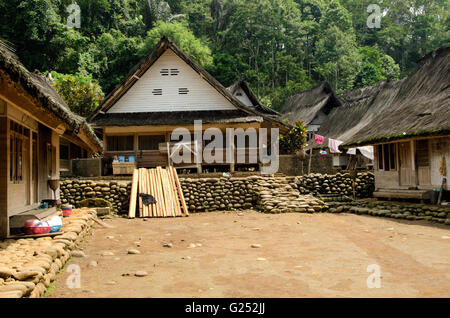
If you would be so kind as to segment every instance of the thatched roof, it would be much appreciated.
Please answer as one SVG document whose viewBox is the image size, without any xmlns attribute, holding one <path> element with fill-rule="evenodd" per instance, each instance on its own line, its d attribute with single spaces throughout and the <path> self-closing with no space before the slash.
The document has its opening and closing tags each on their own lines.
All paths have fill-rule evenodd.
<svg viewBox="0 0 450 318">
<path fill-rule="evenodd" d="M 238 89 L 242 89 L 246 95 L 247 95 L 255 109 L 260 112 L 269 115 L 280 116 L 281 114 L 274 110 L 266 106 L 262 105 L 259 99 L 253 91 L 245 79 L 241 78 L 240 78 L 231 86 L 227 88 L 234 96 Z"/>
<path fill-rule="evenodd" d="M 309 125 L 322 110 L 325 114 L 329 114 L 333 108 L 340 106 L 340 102 L 337 98 L 329 83 L 325 81 L 318 86 L 309 90 L 298 93 L 293 95 L 288 98 L 281 112 L 282 114 L 282 119 L 287 119 L 293 122 L 301 120 L 305 126 Z"/>
<path fill-rule="evenodd" d="M 98 116 L 95 120 L 93 124 L 100 127 L 113 126 L 136 126 L 159 125 L 182 125 L 188 123 L 193 124 L 195 120 L 202 119 L 202 124 L 209 124 L 213 123 L 218 124 L 248 123 L 257 122 L 263 122 L 263 118 L 260 116 L 249 116 L 249 114 L 241 111 L 192 111 L 190 112 L 164 112 L 142 113 L 108 113 L 102 116 Z"/>
<path fill-rule="evenodd" d="M 201 76 L 213 87 L 239 110 L 244 112 L 251 116 L 255 116 L 262 117 L 266 121 L 286 131 L 290 126 L 286 124 L 276 116 L 270 116 L 266 113 L 261 112 L 245 105 L 235 97 L 220 83 L 203 68 L 180 49 L 168 37 L 164 36 L 149 55 L 145 57 L 135 66 L 132 69 L 128 75 L 117 88 L 110 93 L 104 100 L 100 106 L 88 117 L 88 121 L 96 124 L 107 112 L 137 81 L 161 56 L 165 52 L 170 49 L 190 66 L 196 72 Z M 196 119 L 202 119 L 201 116 Z"/>
<path fill-rule="evenodd" d="M 322 124 L 317 134 L 325 137 L 324 147 L 328 146 L 328 139 L 331 138 L 345 142 L 357 135 L 360 130 L 373 120 L 376 115 L 381 114 L 388 105 L 385 101 L 396 96 L 398 90 L 402 81 L 394 82 L 381 82 L 374 85 L 354 90 L 338 95 L 338 97 L 341 102 L 341 106 L 332 110 L 328 116 L 327 120 Z M 319 145 L 311 145 L 314 147 L 322 147 Z"/>
<path fill-rule="evenodd" d="M 91 147 L 94 152 L 98 152 L 102 151 L 102 144 L 85 120 L 85 119 L 71 112 L 68 106 L 60 96 L 48 80 L 48 79 L 40 75 L 29 72 L 22 64 L 17 56 L 5 45 L 0 42 L 0 70 L 6 73 L 11 80 L 19 84 L 27 93 L 38 101 L 36 106 L 44 109 L 52 114 L 63 123 L 64 123 L 67 129 L 77 135 L 83 133 L 88 136 L 92 145 Z"/>
<path fill-rule="evenodd" d="M 364 118 L 353 130 L 345 141 L 344 147 L 365 145 L 417 136 L 434 136 L 450 134 L 450 44 L 431 52 L 419 60 L 416 69 L 404 80 L 391 84 L 385 84 L 377 95 Z"/>
</svg>

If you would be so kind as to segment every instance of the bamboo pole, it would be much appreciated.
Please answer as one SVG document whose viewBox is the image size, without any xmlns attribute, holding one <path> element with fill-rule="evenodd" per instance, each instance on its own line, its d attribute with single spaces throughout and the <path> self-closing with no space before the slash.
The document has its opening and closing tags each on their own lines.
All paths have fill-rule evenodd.
<svg viewBox="0 0 450 318">
<path fill-rule="evenodd" d="M 137 196 L 138 189 L 139 173 L 137 169 L 135 169 L 133 173 L 132 185 L 130 201 L 129 210 L 129 218 L 135 218 L 136 214 L 136 210 Z"/>
<path fill-rule="evenodd" d="M 161 204 L 161 215 L 162 217 L 166 217 L 167 213 L 166 210 L 166 205 L 164 196 L 162 188 L 161 172 L 160 174 L 161 167 L 157 167 L 155 172 L 157 181 L 158 193 Z"/>
<path fill-rule="evenodd" d="M 176 185 L 171 167 L 168 170 L 168 176 L 171 189 L 173 195 L 174 201 L 175 214 L 177 217 L 182 216 L 182 212 L 181 210 L 179 197 L 176 189 Z"/>
<path fill-rule="evenodd" d="M 185 201 L 184 196 L 178 176 L 176 169 L 173 167 L 171 167 L 173 176 L 174 176 L 176 185 L 177 187 L 183 209 L 184 213 L 185 216 L 189 216 L 189 214 Z"/>
<path fill-rule="evenodd" d="M 142 197 L 141 199 L 140 195 L 142 192 L 142 169 L 139 169 L 138 176 L 138 186 L 139 204 L 139 217 L 141 217 L 143 212 L 143 208 Z"/>
</svg>

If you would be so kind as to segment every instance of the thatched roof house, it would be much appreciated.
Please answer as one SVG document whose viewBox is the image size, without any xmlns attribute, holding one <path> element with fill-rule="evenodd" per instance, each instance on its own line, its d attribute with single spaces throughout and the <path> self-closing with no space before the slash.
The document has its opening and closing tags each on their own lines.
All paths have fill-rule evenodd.
<svg viewBox="0 0 450 318">
<path fill-rule="evenodd" d="M 367 120 L 363 126 L 346 141 L 346 147 L 370 144 L 387 141 L 391 141 L 413 137 L 428 136 L 448 135 L 450 131 L 450 45 L 429 53 L 419 60 L 416 69 L 405 79 L 399 83 L 399 87 L 394 91 L 384 91 L 376 102 L 384 106 L 380 111 L 372 110 L 371 120 Z"/>
<path fill-rule="evenodd" d="M 341 103 L 335 94 L 329 83 L 325 81 L 318 86 L 309 90 L 298 93 L 293 95 L 288 98 L 281 112 L 283 120 L 288 120 L 294 122 L 298 120 L 301 120 L 309 132 L 313 133 L 318 131 L 320 127 L 326 120 L 326 119 L 332 110 L 341 105 Z"/>
<path fill-rule="evenodd" d="M 290 127 L 281 120 L 277 113 L 261 105 L 247 85 L 241 82 L 237 86 L 244 88 L 248 97 L 252 100 L 248 105 L 233 95 L 233 88 L 227 89 L 198 64 L 188 56 L 167 37 L 163 37 L 153 50 L 134 67 L 120 85 L 106 97 L 102 104 L 88 118 L 92 125 L 101 130 L 106 147 L 105 157 L 110 159 L 117 155 L 135 157 L 139 167 L 165 166 L 171 164 L 171 150 L 172 132 L 177 128 L 185 128 L 192 133 L 194 129 L 194 121 L 201 121 L 205 129 L 211 127 L 218 128 L 224 132 L 229 128 L 241 129 L 279 128 L 280 132 L 287 132 Z M 202 170 L 201 165 L 187 165 L 182 168 L 195 168 Z M 189 146 L 198 149 L 206 145 L 193 145 Z M 203 165 L 215 165 L 204 162 Z"/>
<path fill-rule="evenodd" d="M 416 68 L 408 77 L 401 81 L 390 83 L 382 83 L 378 92 L 374 97 L 364 115 L 360 118 L 358 123 L 349 123 L 350 128 L 344 131 L 339 137 L 346 140 L 342 148 L 349 148 L 367 145 L 373 145 L 375 149 L 375 180 L 377 190 L 374 195 L 378 197 L 415 198 L 424 199 L 429 195 L 428 190 L 440 187 L 448 189 L 446 182 L 450 173 L 450 45 L 438 49 L 429 53 L 419 60 Z M 338 128 L 330 129 L 330 133 L 337 133 Z M 346 96 L 354 96 L 356 92 L 350 92 Z"/>
<path fill-rule="evenodd" d="M 236 81 L 233 85 L 227 88 L 232 94 L 234 96 L 247 106 L 250 107 L 254 107 L 258 111 L 267 115 L 280 116 L 280 113 L 266 106 L 262 105 L 259 99 L 249 85 L 245 79 L 241 78 Z"/>
<path fill-rule="evenodd" d="M 60 140 L 62 136 L 89 149 L 92 154 L 102 151 L 102 144 L 85 120 L 71 112 L 69 108 L 45 77 L 29 72 L 21 63 L 18 58 L 10 49 L 0 42 L 0 237 L 8 237 L 11 228 L 23 226 L 23 219 L 48 216 L 57 211 L 37 209 L 42 199 L 57 199 L 59 192 L 53 193 L 50 187 L 50 180 L 59 178 L 60 160 Z"/>
<path fill-rule="evenodd" d="M 47 78 L 41 75 L 30 72 L 25 68 L 14 53 L 8 48 L 0 43 L 0 68 L 5 76 L 7 75 L 11 81 L 21 85 L 25 91 L 39 101 L 37 104 L 42 111 L 64 123 L 64 127 L 65 133 L 69 134 L 79 139 L 95 152 L 102 152 L 102 144 L 84 118 L 75 114 L 71 111 L 66 103 L 57 92 Z"/>
</svg>

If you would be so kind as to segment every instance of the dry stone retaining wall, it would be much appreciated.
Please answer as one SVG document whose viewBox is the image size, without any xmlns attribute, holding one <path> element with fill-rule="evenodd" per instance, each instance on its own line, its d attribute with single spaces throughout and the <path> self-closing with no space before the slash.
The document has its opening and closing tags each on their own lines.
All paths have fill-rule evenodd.
<svg viewBox="0 0 450 318">
<path fill-rule="evenodd" d="M 333 175 L 313 174 L 297 177 L 297 187 L 301 194 L 321 194 L 330 195 L 335 194 L 340 195 L 353 196 L 353 191 L 355 191 L 356 197 L 363 198 L 372 197 L 374 189 L 374 175 L 370 172 L 366 172 L 362 173 L 358 173 L 356 178 L 353 180 L 349 173 L 338 173 Z M 356 183 L 353 185 L 353 181 Z"/>
<path fill-rule="evenodd" d="M 96 217 L 96 211 L 88 209 L 76 210 L 71 217 L 65 218 L 62 230 L 64 234 L 53 237 L 45 237 L 34 239 L 29 238 L 14 240 L 11 239 L 0 241 L 0 298 L 20 298 L 24 297 L 33 298 L 38 298 L 43 296 L 50 285 L 56 278 L 57 273 L 61 270 L 72 255 L 72 250 L 76 249 L 78 245 L 89 231 Z"/>
<path fill-rule="evenodd" d="M 396 219 L 415 220 L 426 220 L 432 222 L 448 225 L 450 225 L 450 206 L 433 206 L 422 204 L 397 204 L 386 202 L 377 202 L 379 201 L 370 202 L 359 200 L 358 201 L 340 202 L 329 202 L 329 213 L 351 213 L 355 214 L 394 218 Z"/>
<path fill-rule="evenodd" d="M 75 207 L 79 207 L 77 204 L 82 201 L 95 198 L 98 199 L 103 199 L 111 203 L 113 212 L 120 213 L 128 213 L 129 201 L 131 190 L 131 182 L 123 182 L 119 183 L 115 181 L 101 182 L 102 181 L 96 182 L 88 180 L 83 180 L 76 179 L 72 180 L 62 180 L 60 187 L 60 196 L 62 204 L 70 204 Z"/>
</svg>

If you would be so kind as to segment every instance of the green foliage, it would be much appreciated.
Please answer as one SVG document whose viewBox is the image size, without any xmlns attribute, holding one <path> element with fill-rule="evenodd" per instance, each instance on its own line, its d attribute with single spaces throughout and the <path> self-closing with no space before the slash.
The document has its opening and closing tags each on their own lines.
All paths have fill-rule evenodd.
<svg viewBox="0 0 450 318">
<path fill-rule="evenodd" d="M 77 114 L 84 117 L 88 116 L 99 104 L 104 99 L 104 94 L 98 84 L 93 81 L 91 77 L 80 74 L 72 75 L 62 74 L 55 72 L 51 72 L 51 75 L 54 80 L 53 85 L 61 96 L 72 110 Z M 48 76 L 48 72 L 44 75 Z"/>
<path fill-rule="evenodd" d="M 344 0 L 73 0 L 0 0 L 0 37 L 15 44 L 19 56 L 28 69 L 41 71 L 50 70 L 65 74 L 76 74 L 91 77 L 108 93 L 114 89 L 140 59 L 151 51 L 162 35 L 167 35 L 227 87 L 240 77 L 245 77 L 259 97 L 268 105 L 279 111 L 288 96 L 294 92 L 309 88 L 327 79 L 338 92 L 373 84 L 380 80 L 401 78 L 413 69 L 418 58 L 429 51 L 450 43 L 450 2 L 446 0 Z M 67 6 L 75 2 L 79 4 L 81 11 L 81 29 L 69 28 L 66 23 L 68 17 Z M 368 28 L 367 6 L 376 2 L 382 10 L 381 28 Z"/>
<path fill-rule="evenodd" d="M 202 41 L 195 37 L 192 31 L 190 31 L 186 24 L 181 22 L 177 22 L 169 23 L 161 21 L 158 21 L 153 29 L 149 31 L 142 47 L 140 50 L 140 55 L 146 55 L 153 50 L 156 45 L 161 39 L 163 36 L 167 36 L 182 50 L 189 56 L 205 67 L 210 67 L 213 62 L 211 51 L 208 46 L 202 43 Z"/>
<path fill-rule="evenodd" d="M 306 128 L 301 121 L 297 121 L 294 123 L 290 123 L 294 127 L 286 134 L 280 136 L 280 152 L 284 154 L 294 154 L 298 151 L 303 150 L 306 144 L 307 134 Z"/>
</svg>

